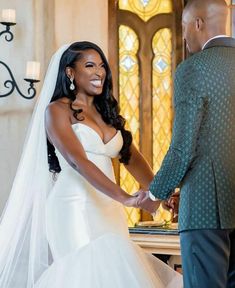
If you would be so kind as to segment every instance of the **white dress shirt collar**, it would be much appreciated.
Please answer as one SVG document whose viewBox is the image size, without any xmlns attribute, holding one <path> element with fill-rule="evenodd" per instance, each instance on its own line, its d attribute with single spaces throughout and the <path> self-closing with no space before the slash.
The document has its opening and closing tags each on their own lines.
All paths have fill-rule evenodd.
<svg viewBox="0 0 235 288">
<path fill-rule="evenodd" d="M 206 41 L 207 42 L 203 45 L 202 50 L 203 50 L 208 43 L 212 40 L 217 38 L 228 37 L 230 36 L 226 35 L 221 35 L 223 34 L 219 35 L 213 37 Z"/>
</svg>

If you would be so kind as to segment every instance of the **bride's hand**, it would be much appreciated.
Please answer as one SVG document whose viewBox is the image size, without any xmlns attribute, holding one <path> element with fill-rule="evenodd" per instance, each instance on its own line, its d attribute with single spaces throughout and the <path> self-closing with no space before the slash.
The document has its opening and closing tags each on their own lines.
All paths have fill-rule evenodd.
<svg viewBox="0 0 235 288">
<path fill-rule="evenodd" d="M 131 197 L 131 195 L 123 202 L 123 206 L 124 205 L 128 207 L 132 207 L 139 208 L 139 203 L 146 197 L 146 193 L 147 192 L 139 190 L 141 191 L 139 191 L 133 195 Z"/>
</svg>

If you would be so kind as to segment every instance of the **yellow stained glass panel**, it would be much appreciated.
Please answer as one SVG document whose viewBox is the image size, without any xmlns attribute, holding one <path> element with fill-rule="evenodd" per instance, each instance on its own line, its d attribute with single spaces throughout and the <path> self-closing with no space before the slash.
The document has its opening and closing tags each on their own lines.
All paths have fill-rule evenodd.
<svg viewBox="0 0 235 288">
<path fill-rule="evenodd" d="M 171 29 L 165 28 L 158 31 L 155 35 L 152 42 L 152 47 L 154 54 L 154 58 L 152 64 L 152 70 L 153 83 L 152 92 L 152 107 L 153 119 L 152 117 L 153 125 L 153 166 L 154 172 L 157 172 L 168 149 L 171 140 L 172 118 L 172 71 L 171 67 L 172 43 L 172 34 Z"/>
<path fill-rule="evenodd" d="M 121 25 L 119 28 L 119 102 L 121 110 L 121 114 L 124 116 L 127 121 L 126 128 L 132 132 L 133 138 L 135 143 L 138 148 L 139 146 L 139 67 L 137 55 L 138 50 L 139 46 L 139 42 L 136 33 L 132 29 L 127 26 Z M 120 184 L 123 189 L 127 192 L 131 194 L 139 189 L 139 185 L 122 164 L 120 167 Z M 129 227 L 134 226 L 135 223 L 139 221 L 140 217 L 140 213 L 139 209 L 131 208 L 126 208 L 127 217 Z"/>
<path fill-rule="evenodd" d="M 144 21 L 147 22 L 149 19 L 158 14 L 167 13 L 171 13 L 173 9 L 172 6 L 172 1 L 170 0 L 135 0 L 137 1 L 131 0 L 119 0 L 119 9 L 126 10 L 127 10 L 136 14 Z"/>
</svg>

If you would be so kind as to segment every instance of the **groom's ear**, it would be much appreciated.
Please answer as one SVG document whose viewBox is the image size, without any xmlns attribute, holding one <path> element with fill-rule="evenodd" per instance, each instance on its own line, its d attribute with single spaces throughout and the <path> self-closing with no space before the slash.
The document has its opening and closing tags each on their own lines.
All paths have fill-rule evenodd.
<svg viewBox="0 0 235 288">
<path fill-rule="evenodd" d="M 204 20 L 202 18 L 198 17 L 195 19 L 195 27 L 196 31 L 200 31 L 203 30 L 204 24 Z"/>
</svg>

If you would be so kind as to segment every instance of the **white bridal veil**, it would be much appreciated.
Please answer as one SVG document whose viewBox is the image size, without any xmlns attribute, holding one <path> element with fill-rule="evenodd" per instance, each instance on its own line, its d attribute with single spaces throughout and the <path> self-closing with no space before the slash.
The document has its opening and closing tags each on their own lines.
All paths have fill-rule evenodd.
<svg viewBox="0 0 235 288">
<path fill-rule="evenodd" d="M 48 244 L 45 231 L 45 202 L 48 192 L 53 184 L 52 177 L 48 170 L 47 149 L 44 118 L 44 114 L 46 107 L 49 103 L 55 88 L 60 60 L 63 53 L 70 45 L 63 45 L 52 57 L 38 101 L 35 107 L 22 154 L 10 195 L 1 219 L 0 228 L 0 288 L 32 288 L 42 273 L 48 266 L 49 262 L 48 257 Z"/>
</svg>

